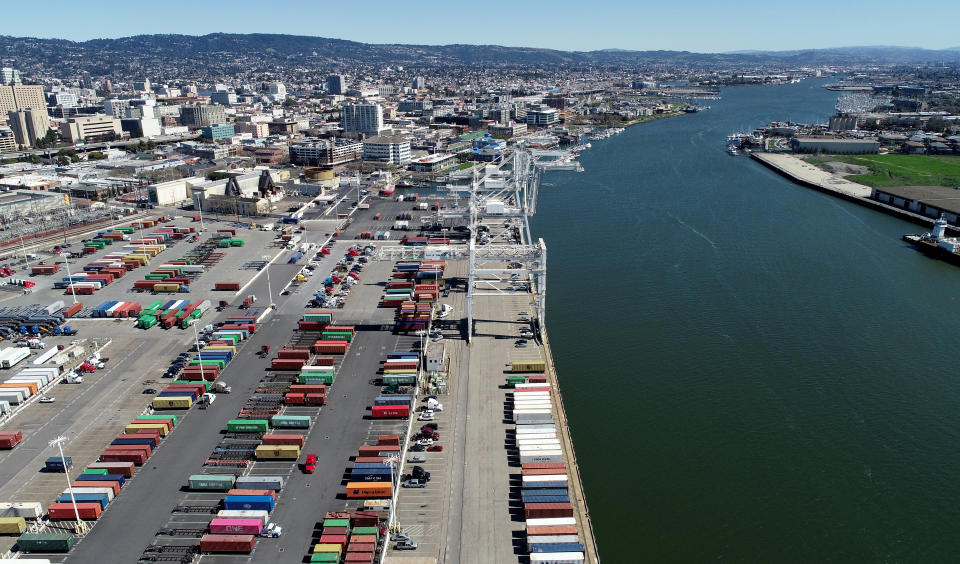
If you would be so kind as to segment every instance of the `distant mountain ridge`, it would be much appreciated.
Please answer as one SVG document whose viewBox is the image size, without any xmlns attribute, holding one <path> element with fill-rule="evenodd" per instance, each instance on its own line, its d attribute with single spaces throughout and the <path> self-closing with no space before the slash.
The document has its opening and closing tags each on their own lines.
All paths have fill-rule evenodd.
<svg viewBox="0 0 960 564">
<path fill-rule="evenodd" d="M 852 47 L 783 51 L 744 51 L 733 53 L 702 53 L 668 50 L 635 51 L 616 49 L 589 51 L 566 51 L 541 48 L 454 44 L 438 45 L 369 44 L 339 39 L 279 34 L 243 34 L 214 33 L 202 36 L 174 35 L 146 35 L 79 42 L 56 39 L 43 39 L 0 36 L 0 59 L 26 68 L 33 64 L 55 73 L 70 73 L 84 70 L 105 75 L 129 70 L 133 60 L 166 68 L 207 67 L 228 72 L 231 67 L 246 68 L 260 63 L 266 69 L 293 68 L 306 64 L 380 64 L 472 66 L 487 65 L 622 65 L 680 64 L 701 67 L 719 67 L 757 64 L 794 66 L 807 65 L 905 64 L 938 62 L 960 63 L 960 48 L 933 50 L 909 47 Z"/>
</svg>

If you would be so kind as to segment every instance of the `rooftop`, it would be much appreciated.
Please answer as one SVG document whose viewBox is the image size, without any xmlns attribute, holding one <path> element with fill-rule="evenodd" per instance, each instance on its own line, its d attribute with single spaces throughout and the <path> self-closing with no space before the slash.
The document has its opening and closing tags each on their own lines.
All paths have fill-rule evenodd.
<svg viewBox="0 0 960 564">
<path fill-rule="evenodd" d="M 875 188 L 876 191 L 911 200 L 916 200 L 921 201 L 929 205 L 954 213 L 960 213 L 960 190 L 953 188 L 938 186 L 904 186 L 902 187 L 891 187 Z"/>
</svg>

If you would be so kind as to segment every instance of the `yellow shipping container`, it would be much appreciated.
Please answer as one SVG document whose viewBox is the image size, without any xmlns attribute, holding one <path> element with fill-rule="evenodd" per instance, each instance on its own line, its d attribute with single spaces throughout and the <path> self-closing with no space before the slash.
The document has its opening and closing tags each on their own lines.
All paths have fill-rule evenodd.
<svg viewBox="0 0 960 564">
<path fill-rule="evenodd" d="M 545 361 L 528 361 L 526 362 L 512 362 L 511 364 L 512 372 L 517 373 L 522 373 L 537 372 L 541 373 L 545 371 Z"/>
<path fill-rule="evenodd" d="M 151 258 L 146 254 L 131 254 L 124 257 L 128 260 L 136 260 L 144 264 L 149 264 Z"/>
<path fill-rule="evenodd" d="M 18 535 L 24 532 L 26 528 L 25 518 L 21 517 L 0 517 L 0 534 L 13 534 Z"/>
<path fill-rule="evenodd" d="M 154 398 L 152 405 L 154 409 L 186 409 L 190 408 L 193 402 L 191 396 L 173 396 L 171 397 L 158 397 Z"/>
<path fill-rule="evenodd" d="M 159 283 L 154 285 L 154 291 L 177 292 L 180 288 L 180 284 L 176 283 Z"/>
<path fill-rule="evenodd" d="M 383 372 L 385 374 L 417 374 L 417 370 L 413 369 L 384 369 Z"/>
<path fill-rule="evenodd" d="M 314 548 L 313 553 L 335 553 L 339 556 L 342 551 L 342 546 L 338 544 L 316 544 Z"/>
<path fill-rule="evenodd" d="M 224 351 L 228 350 L 232 352 L 232 354 L 236 355 L 238 349 L 234 346 L 224 345 L 217 345 L 213 346 L 208 346 L 203 348 L 203 351 Z"/>
<path fill-rule="evenodd" d="M 298 460 L 301 452 L 300 447 L 296 445 L 261 445 L 256 448 L 256 459 Z"/>
<path fill-rule="evenodd" d="M 125 427 L 125 433 L 132 434 L 137 434 L 140 430 L 155 429 L 159 429 L 162 437 L 167 435 L 168 428 L 166 424 L 130 424 Z"/>
</svg>

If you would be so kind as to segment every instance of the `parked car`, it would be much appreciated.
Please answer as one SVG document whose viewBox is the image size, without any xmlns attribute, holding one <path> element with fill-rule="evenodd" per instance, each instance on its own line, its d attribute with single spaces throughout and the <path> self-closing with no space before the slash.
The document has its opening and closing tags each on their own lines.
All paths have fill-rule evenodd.
<svg viewBox="0 0 960 564">
<path fill-rule="evenodd" d="M 432 446 L 434 442 L 433 439 L 425 438 L 424 438 L 417 441 L 417 445 L 423 446 L 426 447 Z"/>
<path fill-rule="evenodd" d="M 315 471 L 318 458 L 316 454 L 310 452 L 306 457 L 304 468 L 304 472 L 308 474 L 313 474 Z"/>
<path fill-rule="evenodd" d="M 157 390 L 153 388 L 147 388 L 143 390 L 142 394 L 156 394 L 157 392 Z"/>
<path fill-rule="evenodd" d="M 417 456 L 412 456 L 408 458 L 408 462 L 411 463 L 425 463 L 427 459 L 425 456 L 419 455 L 415 455 Z M 396 540 L 398 539 L 394 539 L 392 540 Z"/>
<path fill-rule="evenodd" d="M 413 452 L 423 452 L 427 448 L 418 444 L 414 444 L 409 447 L 409 450 Z"/>
<path fill-rule="evenodd" d="M 55 398 L 53 397 L 44 396 L 39 399 L 40 404 L 41 403 L 51 403 L 55 402 Z"/>
<path fill-rule="evenodd" d="M 400 484 L 405 488 L 425 488 L 427 484 L 417 479 L 409 479 Z"/>
<path fill-rule="evenodd" d="M 430 452 L 441 452 L 444 448 L 440 445 L 433 445 L 429 447 L 427 447 L 427 451 Z"/>
<path fill-rule="evenodd" d="M 391 541 L 410 541 L 411 537 L 406 533 L 401 531 L 393 534 L 390 538 Z"/>
<path fill-rule="evenodd" d="M 397 542 L 393 549 L 397 550 L 415 550 L 418 548 L 417 543 L 411 540 L 406 540 L 408 541 L 403 541 Z"/>
</svg>

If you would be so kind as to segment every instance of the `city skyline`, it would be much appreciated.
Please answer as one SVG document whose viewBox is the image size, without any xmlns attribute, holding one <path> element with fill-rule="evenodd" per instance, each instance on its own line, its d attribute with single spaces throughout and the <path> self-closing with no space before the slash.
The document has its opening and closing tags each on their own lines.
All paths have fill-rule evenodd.
<svg viewBox="0 0 960 564">
<path fill-rule="evenodd" d="M 98 2 L 80 4 L 55 0 L 50 8 L 74 25 L 50 29 L 50 33 L 36 33 L 35 17 L 27 11 L 6 14 L 8 35 L 80 41 L 154 34 L 273 33 L 334 38 L 373 44 L 449 45 L 460 44 L 542 48 L 566 51 L 625 50 L 671 50 L 707 53 L 727 53 L 745 51 L 784 51 L 884 45 L 938 50 L 959 48 L 960 40 L 953 40 L 951 23 L 960 17 L 960 5 L 943 2 L 937 7 L 938 17 L 919 26 L 890 29 L 890 16 L 901 8 L 891 0 L 872 2 L 869 12 L 855 5 L 817 0 L 806 3 L 802 13 L 770 8 L 770 4 L 751 1 L 739 3 L 734 11 L 728 5 L 696 0 L 678 6 L 610 1 L 585 10 L 581 4 L 566 2 L 538 2 L 513 4 L 496 0 L 486 5 L 486 13 L 495 14 L 500 5 L 503 17 L 479 21 L 474 10 L 452 4 L 439 11 L 422 11 L 415 5 L 374 0 L 365 4 L 366 13 L 390 13 L 390 17 L 369 18 L 361 25 L 348 25 L 355 14 L 348 5 L 323 4 L 300 0 L 283 0 L 271 4 L 276 20 L 251 16 L 263 9 L 262 5 L 246 0 L 224 4 L 198 4 L 175 0 L 164 5 L 171 10 L 190 9 L 190 19 L 140 18 L 119 13 L 109 26 L 99 17 Z M 315 13 L 317 18 L 282 16 Z M 888 36 L 876 33 L 889 27 Z"/>
</svg>

